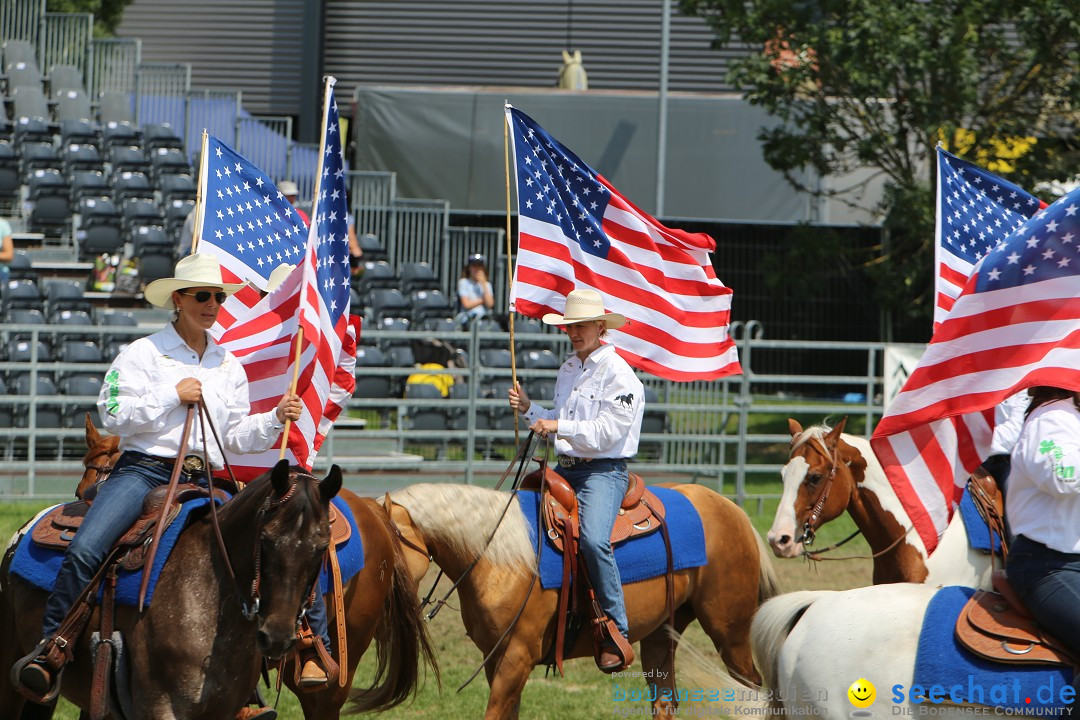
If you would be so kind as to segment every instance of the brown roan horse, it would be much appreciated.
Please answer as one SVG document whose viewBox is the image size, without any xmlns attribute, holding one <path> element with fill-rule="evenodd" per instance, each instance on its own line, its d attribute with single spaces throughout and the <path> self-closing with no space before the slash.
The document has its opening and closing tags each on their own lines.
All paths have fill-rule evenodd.
<svg viewBox="0 0 1080 720">
<path fill-rule="evenodd" d="M 247 486 L 218 512 L 221 534 L 236 581 L 230 579 L 223 554 L 218 549 L 208 512 L 186 528 L 180 535 L 156 585 L 154 600 L 142 614 L 130 607 L 116 607 L 115 627 L 123 633 L 128 672 L 114 698 L 128 720 L 169 720 L 231 717 L 246 703 L 258 679 L 261 655 L 279 657 L 295 643 L 295 623 L 312 583 L 316 580 L 329 539 L 329 501 L 341 487 L 341 474 L 336 465 L 322 482 L 282 462 Z M 6 669 L 38 643 L 47 593 L 8 571 L 18 542 L 31 542 L 17 536 L 0 563 L 3 608 L 0 622 L 0 665 Z M 62 678 L 61 691 L 67 699 L 84 710 L 90 706 L 91 669 L 90 629 L 99 626 L 95 611 Z M 9 681 L 0 685 L 0 706 L 15 715 L 24 703 Z M 246 618 L 241 606 L 256 610 Z"/>
<path fill-rule="evenodd" d="M 424 577 L 430 557 L 453 581 L 462 580 L 458 588 L 462 618 L 468 635 L 485 656 L 495 650 L 485 667 L 490 690 L 485 719 L 517 718 L 522 690 L 530 674 L 555 639 L 558 589 L 543 589 L 531 580 L 537 571 L 535 551 L 524 515 L 515 501 L 499 523 L 510 496 L 505 492 L 458 484 L 416 484 L 389 494 L 383 503 L 406 539 L 406 554 L 415 579 Z M 681 632 L 697 618 L 732 673 L 756 684 L 761 678 L 753 664 L 749 642 L 750 623 L 758 604 L 777 593 L 776 579 L 764 544 L 741 509 L 719 494 L 699 485 L 678 485 L 673 488 L 687 497 L 699 512 L 704 529 L 707 564 L 675 573 L 675 630 Z M 640 656 L 647 681 L 656 691 L 654 706 L 660 716 L 674 712 L 676 704 L 662 698 L 675 684 L 671 639 L 664 626 L 668 620 L 665 577 L 624 585 L 631 642 L 641 641 Z M 592 656 L 591 635 L 586 629 L 566 657 Z M 505 638 L 499 641 L 523 604 L 521 617 Z M 466 570 L 478 556 L 479 560 L 466 575 Z M 484 543 L 498 525 L 491 543 Z"/>
<path fill-rule="evenodd" d="M 377 711 L 391 708 L 407 699 L 418 685 L 421 656 L 435 669 L 436 664 L 425 626 L 419 614 L 415 582 L 411 576 L 394 529 L 380 506 L 369 498 L 361 498 L 343 487 L 337 494 L 350 506 L 360 533 L 365 554 L 364 568 L 343 587 L 348 665 L 344 668 L 345 684 L 335 683 L 321 689 L 297 693 L 306 720 L 338 720 L 343 704 L 352 696 L 353 704 L 349 711 Z M 88 450 L 83 460 L 85 471 L 76 491 L 79 498 L 90 487 L 107 476 L 119 458 L 118 437 L 99 433 L 88 414 L 86 420 L 86 442 Z M 352 690 L 352 683 L 359 661 L 373 640 L 377 643 L 377 663 L 370 689 Z M 332 598 L 327 595 L 327 605 L 331 642 L 335 659 L 340 659 Z M 294 663 L 291 652 L 281 675 L 285 684 L 296 693 Z M 6 682 L 6 671 L 0 679 Z"/>
</svg>

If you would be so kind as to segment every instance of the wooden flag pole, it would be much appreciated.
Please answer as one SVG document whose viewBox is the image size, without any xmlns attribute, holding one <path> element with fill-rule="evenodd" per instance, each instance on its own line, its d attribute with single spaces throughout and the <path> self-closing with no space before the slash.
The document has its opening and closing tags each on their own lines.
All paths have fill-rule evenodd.
<svg viewBox="0 0 1080 720">
<path fill-rule="evenodd" d="M 319 219 L 317 213 L 323 167 L 323 160 L 325 155 L 326 135 L 329 107 L 328 99 L 335 82 L 331 76 L 324 76 L 324 87 L 322 124 L 320 136 L 320 149 L 313 198 L 312 212 L 307 245 L 305 249 L 304 261 L 307 262 L 308 254 L 312 251 L 311 244 L 311 238 L 315 230 L 315 225 Z M 290 385 L 289 393 L 296 393 L 303 336 L 303 326 L 299 324 L 295 338 L 294 363 L 293 375 Z M 284 459 L 287 448 L 290 421 L 286 419 L 283 431 L 282 442 L 279 459 Z M 307 291 L 306 277 L 309 271 L 305 268 L 305 279 L 301 283 L 301 298 L 298 313 L 302 314 L 304 296 Z"/>
<path fill-rule="evenodd" d="M 295 345 L 293 363 L 294 367 L 289 389 L 289 394 L 295 394 L 297 387 L 303 335 L 303 327 L 299 326 L 297 332 L 295 339 Z M 279 460 L 284 459 L 287 449 L 291 420 L 286 418 L 284 424 L 281 446 L 279 456 Z"/>
<path fill-rule="evenodd" d="M 195 254 L 198 242 L 201 238 L 204 223 L 205 209 L 205 190 L 207 182 L 207 170 L 208 160 L 207 156 L 208 144 L 208 133 L 204 127 L 201 143 L 199 181 L 197 187 L 197 194 L 195 208 L 191 211 L 196 213 L 190 254 Z"/>
<path fill-rule="evenodd" d="M 511 236 L 511 212 L 509 142 L 508 138 L 509 118 L 504 111 L 504 158 L 506 205 L 507 278 L 507 296 L 509 301 L 513 282 L 513 266 Z M 508 307 L 509 350 L 511 358 L 512 386 L 517 388 L 516 358 L 514 338 L 514 318 L 515 312 L 513 308 Z M 515 445 L 520 445 L 519 414 L 514 411 L 514 423 Z M 509 106 L 508 100 L 504 100 L 504 108 Z"/>
</svg>

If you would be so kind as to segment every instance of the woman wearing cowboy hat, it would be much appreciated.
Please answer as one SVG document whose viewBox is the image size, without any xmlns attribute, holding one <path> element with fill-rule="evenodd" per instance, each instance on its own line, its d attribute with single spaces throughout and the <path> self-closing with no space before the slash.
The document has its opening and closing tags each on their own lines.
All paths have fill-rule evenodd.
<svg viewBox="0 0 1080 720">
<path fill-rule="evenodd" d="M 178 261 L 174 277 L 155 280 L 143 292 L 152 305 L 173 310 L 173 320 L 163 330 L 129 344 L 112 363 L 102 386 L 98 406 L 105 428 L 120 437 L 121 456 L 107 482 L 102 484 L 63 560 L 44 612 L 44 639 L 18 674 L 18 681 L 25 689 L 44 697 L 57 683 L 63 668 L 52 665 L 43 657 L 76 598 L 91 580 L 111 547 L 141 514 L 144 496 L 153 488 L 169 482 L 174 463 L 199 452 L 204 441 L 195 422 L 185 447 L 180 445 L 188 405 L 206 400 L 206 409 L 229 451 L 243 454 L 269 450 L 279 438 L 285 421 L 300 419 L 302 403 L 296 394 L 286 394 L 272 412 L 250 413 L 247 376 L 235 356 L 217 344 L 207 332 L 216 322 L 222 302 L 244 285 L 224 283 L 216 256 L 196 253 Z M 205 481 L 205 469 L 190 460 L 183 464 L 183 481 Z M 223 457 L 212 439 L 206 443 L 213 470 L 223 467 Z"/>
<path fill-rule="evenodd" d="M 531 422 L 531 430 L 545 437 L 553 436 L 558 460 L 556 471 L 569 482 L 576 492 L 580 515 L 581 548 L 592 584 L 603 610 L 622 634 L 621 643 L 613 642 L 604 646 L 598 659 L 600 669 L 610 673 L 629 665 L 633 660 L 621 582 L 609 537 L 628 486 L 627 460 L 637 452 L 644 405 L 642 383 L 612 345 L 601 342 L 609 330 L 620 329 L 628 320 L 621 314 L 605 312 L 602 296 L 594 290 L 572 290 L 567 297 L 564 314 L 546 314 L 541 320 L 546 324 L 563 326 L 574 350 L 559 370 L 554 393 L 554 410 L 546 410 L 531 402 L 519 384 L 509 391 L 510 406 Z"/>
</svg>

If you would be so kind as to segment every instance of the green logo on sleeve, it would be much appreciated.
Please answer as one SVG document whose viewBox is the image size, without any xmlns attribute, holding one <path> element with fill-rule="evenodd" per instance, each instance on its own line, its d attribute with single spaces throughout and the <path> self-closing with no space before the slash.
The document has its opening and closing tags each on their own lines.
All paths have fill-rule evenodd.
<svg viewBox="0 0 1080 720">
<path fill-rule="evenodd" d="M 110 415 L 114 415 L 118 413 L 119 379 L 119 375 L 117 369 L 112 369 L 105 377 L 105 382 L 108 388 L 108 396 L 106 402 L 106 409 Z"/>
<path fill-rule="evenodd" d="M 1052 440 L 1045 440 L 1040 442 L 1039 447 L 1039 453 L 1050 455 L 1056 476 L 1063 481 L 1073 481 L 1075 478 L 1075 468 L 1072 466 L 1062 466 L 1061 461 L 1065 452 Z"/>
</svg>

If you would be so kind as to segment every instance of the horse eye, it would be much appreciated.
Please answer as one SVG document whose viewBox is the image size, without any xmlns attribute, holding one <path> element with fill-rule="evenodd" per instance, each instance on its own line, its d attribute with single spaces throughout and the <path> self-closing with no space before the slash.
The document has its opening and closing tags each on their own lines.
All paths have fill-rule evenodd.
<svg viewBox="0 0 1080 720">
<path fill-rule="evenodd" d="M 820 474 L 815 473 L 813 474 L 808 474 L 806 478 L 807 483 L 811 485 L 815 485 L 822 479 Z"/>
</svg>

